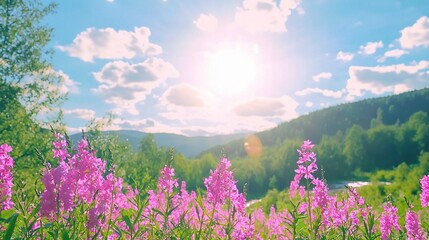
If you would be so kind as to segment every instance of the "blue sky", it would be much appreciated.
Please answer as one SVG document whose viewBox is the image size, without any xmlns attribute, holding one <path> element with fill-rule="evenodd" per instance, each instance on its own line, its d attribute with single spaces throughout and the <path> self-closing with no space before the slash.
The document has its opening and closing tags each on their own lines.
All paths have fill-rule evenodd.
<svg viewBox="0 0 429 240">
<path fill-rule="evenodd" d="M 68 92 L 68 99 L 62 106 L 69 131 L 78 132 L 91 118 L 99 119 L 111 112 L 116 116 L 108 129 L 132 129 L 147 132 L 168 132 L 191 136 L 224 134 L 265 130 L 303 114 L 332 105 L 374 97 L 395 94 L 429 86 L 429 5 L 426 0 L 407 1 L 379 0 L 306 0 L 209 0 L 205 1 L 187 0 L 82 0 L 59 1 L 57 12 L 44 19 L 48 25 L 54 28 L 54 35 L 50 45 L 55 51 L 53 58 L 53 69 L 64 78 L 64 90 Z"/>
</svg>

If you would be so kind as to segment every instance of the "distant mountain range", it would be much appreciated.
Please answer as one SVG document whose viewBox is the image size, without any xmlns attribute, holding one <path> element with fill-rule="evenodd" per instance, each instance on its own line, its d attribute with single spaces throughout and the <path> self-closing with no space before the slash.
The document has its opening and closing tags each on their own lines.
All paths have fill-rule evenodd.
<svg viewBox="0 0 429 240">
<path fill-rule="evenodd" d="M 212 148 L 216 146 L 228 143 L 235 140 L 243 139 L 246 135 L 245 133 L 226 135 L 208 136 L 188 137 L 183 135 L 164 133 L 153 133 L 154 140 L 155 140 L 158 146 L 162 147 L 171 148 L 175 148 L 176 151 L 183 154 L 187 157 L 194 157 L 202 152 Z M 102 134 L 114 134 L 119 136 L 123 140 L 129 142 L 134 150 L 139 150 L 139 145 L 141 140 L 149 134 L 147 133 L 131 130 L 121 130 L 117 131 L 106 131 Z M 70 136 L 73 142 L 77 142 L 82 136 L 81 132 Z"/>
</svg>

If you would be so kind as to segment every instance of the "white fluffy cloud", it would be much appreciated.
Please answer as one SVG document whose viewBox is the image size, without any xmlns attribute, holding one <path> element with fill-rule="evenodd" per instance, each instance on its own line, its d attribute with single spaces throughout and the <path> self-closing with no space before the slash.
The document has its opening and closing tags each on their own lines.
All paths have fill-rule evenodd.
<svg viewBox="0 0 429 240">
<path fill-rule="evenodd" d="M 79 109 L 74 109 L 66 110 L 62 111 L 67 115 L 71 115 L 74 117 L 86 120 L 90 120 L 94 119 L 96 114 L 95 111 L 88 109 L 83 109 L 77 108 Z"/>
<path fill-rule="evenodd" d="M 354 58 L 354 54 L 349 52 L 347 52 L 339 51 L 336 56 L 336 59 L 342 61 L 350 61 Z"/>
<path fill-rule="evenodd" d="M 61 70 L 60 70 L 55 73 L 61 78 L 61 82 L 60 86 L 58 86 L 61 93 L 71 93 L 75 94 L 79 93 L 78 85 L 80 84 L 74 81 L 66 74 Z"/>
<path fill-rule="evenodd" d="M 315 82 L 319 82 L 323 79 L 331 79 L 332 77 L 332 73 L 328 72 L 324 72 L 320 73 L 316 75 L 312 76 L 312 78 Z"/>
<path fill-rule="evenodd" d="M 244 0 L 242 6 L 237 9 L 235 16 L 235 25 L 243 29 L 248 32 L 252 33 L 275 32 L 277 33 L 282 32 L 286 32 L 285 24 L 292 11 L 293 10 L 298 8 L 301 2 L 300 0 L 280 0 L 279 2 L 272 0 Z M 299 12 L 303 13 L 302 8 Z"/>
<path fill-rule="evenodd" d="M 284 96 L 277 98 L 263 97 L 259 97 L 251 99 L 246 98 L 232 105 L 230 100 L 219 98 L 213 98 L 208 104 L 201 108 L 189 107 L 173 107 L 167 108 L 165 112 L 159 114 L 165 121 L 169 121 L 171 127 L 186 135 L 201 134 L 227 134 L 239 132 L 253 132 L 274 127 L 280 122 L 289 120 L 298 116 L 296 109 L 299 104 L 295 100 L 288 96 Z"/>
<path fill-rule="evenodd" d="M 371 55 L 375 53 L 376 52 L 378 48 L 382 48 L 384 46 L 382 41 L 377 41 L 379 42 L 369 42 L 365 45 L 364 46 L 360 46 L 360 49 L 359 54 L 367 55 Z"/>
<path fill-rule="evenodd" d="M 27 81 L 22 82 L 23 86 L 26 88 L 28 88 L 27 84 L 31 84 L 31 82 L 36 81 L 42 86 L 52 92 L 57 92 L 61 94 L 67 94 L 69 93 L 76 94 L 80 93 L 78 87 L 79 83 L 74 81 L 65 73 L 61 70 L 57 71 L 51 68 L 47 68 L 43 73 L 43 74 L 34 78 L 28 78 Z M 58 79 L 58 82 L 54 84 L 51 84 L 45 81 L 41 81 L 41 79 L 45 76 L 49 76 Z"/>
<path fill-rule="evenodd" d="M 376 61 L 380 62 L 384 62 L 387 58 L 400 58 L 400 57 L 409 53 L 408 51 L 400 49 L 394 49 L 389 51 L 388 51 L 384 53 L 385 54 Z"/>
<path fill-rule="evenodd" d="M 200 14 L 197 20 L 194 21 L 194 23 L 198 29 L 199 29 L 206 32 L 213 32 L 216 30 L 218 22 L 217 18 L 211 14 Z"/>
<path fill-rule="evenodd" d="M 207 106 L 209 97 L 210 98 L 209 94 L 202 90 L 188 84 L 180 84 L 169 87 L 161 97 L 161 102 L 166 106 L 173 107 L 195 107 L 199 108 Z"/>
<path fill-rule="evenodd" d="M 305 104 L 306 107 L 311 107 L 315 104 L 313 102 L 309 101 L 308 100 Z"/>
<path fill-rule="evenodd" d="M 236 115 L 243 117 L 257 116 L 260 117 L 278 117 L 287 120 L 291 119 L 297 116 L 296 108 L 299 104 L 292 98 L 288 96 L 284 96 L 280 98 L 259 97 L 252 99 L 247 100 L 238 104 L 234 107 L 234 111 Z"/>
<path fill-rule="evenodd" d="M 150 32 L 149 28 L 143 27 L 135 27 L 134 31 L 116 30 L 112 28 L 99 29 L 93 28 L 88 28 L 76 36 L 71 45 L 67 46 L 57 46 L 57 48 L 68 53 L 70 56 L 77 57 L 87 62 L 92 62 L 94 58 L 105 59 L 128 59 L 141 56 L 153 55 L 157 55 L 162 52 L 162 48 L 158 45 L 154 44 L 149 41 Z"/>
<path fill-rule="evenodd" d="M 146 96 L 152 92 L 152 90 L 164 83 L 167 78 L 174 78 L 179 76 L 178 72 L 171 63 L 165 61 L 159 58 L 149 58 L 143 62 L 134 64 L 121 61 L 110 62 L 105 65 L 100 72 L 93 73 L 95 78 L 101 85 L 96 89 L 92 89 L 97 93 L 103 94 L 107 103 L 112 104 L 116 107 L 115 113 L 121 113 L 125 111 L 136 116 L 139 112 L 136 105 L 143 102 L 146 98 Z"/>
<path fill-rule="evenodd" d="M 137 129 L 141 131 L 145 131 L 146 128 L 150 128 L 154 126 L 155 126 L 156 120 L 152 119 L 143 119 L 133 120 L 116 118 L 112 120 L 112 124 L 117 125 L 118 128 L 123 129 Z"/>
<path fill-rule="evenodd" d="M 405 48 L 411 49 L 411 48 L 423 46 L 424 47 L 429 47 L 429 17 L 425 16 L 423 16 L 417 20 L 413 25 L 405 28 L 401 31 L 401 36 L 399 40 L 402 47 Z"/>
<path fill-rule="evenodd" d="M 351 66 L 349 69 L 349 77 L 346 88 L 348 92 L 347 99 L 352 100 L 357 96 L 362 96 L 365 91 L 375 94 L 382 94 L 387 92 L 391 92 L 397 94 L 408 90 L 421 88 L 429 86 L 429 61 L 421 61 L 419 62 L 408 65 L 402 64 L 383 66 L 370 67 L 358 66 Z"/>
<path fill-rule="evenodd" d="M 335 91 L 327 89 L 313 88 L 307 88 L 296 92 L 295 94 L 299 96 L 305 96 L 311 94 L 318 93 L 316 94 L 321 94 L 326 97 L 339 98 L 341 98 L 343 94 L 343 90 Z"/>
</svg>

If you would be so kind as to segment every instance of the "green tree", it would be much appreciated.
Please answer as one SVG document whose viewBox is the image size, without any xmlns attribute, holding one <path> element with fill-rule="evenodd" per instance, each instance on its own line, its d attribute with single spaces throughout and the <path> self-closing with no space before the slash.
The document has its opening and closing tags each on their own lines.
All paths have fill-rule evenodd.
<svg viewBox="0 0 429 240">
<path fill-rule="evenodd" d="M 51 107 L 59 101 L 62 97 L 60 90 L 54 86 L 60 83 L 61 79 L 52 69 L 49 59 L 53 51 L 46 47 L 52 36 L 52 28 L 46 26 L 42 24 L 43 18 L 54 11 L 56 4 L 51 3 L 45 6 L 36 0 L 2 0 L 0 3 L 0 43 L 0 82 L 16 88 L 16 93 L 24 103 L 31 116 L 37 114 L 40 110 Z"/>
<path fill-rule="evenodd" d="M 349 167 L 349 169 L 364 168 L 367 170 L 369 170 L 371 166 L 365 166 L 366 162 L 365 163 L 366 158 L 365 139 L 365 132 L 361 126 L 357 125 L 353 125 L 346 133 L 343 153 L 345 157 L 347 163 Z"/>
<path fill-rule="evenodd" d="M 414 129 L 415 129 L 415 136 L 413 137 L 413 141 L 418 145 L 421 151 L 429 151 L 429 118 L 427 113 L 425 112 L 419 111 L 412 115 L 409 119 L 406 124 L 407 125 Z"/>
<path fill-rule="evenodd" d="M 14 176 L 20 179 L 27 179 L 32 176 L 39 176 L 33 172 L 42 166 L 34 149 L 36 146 L 45 156 L 52 151 L 50 151 L 49 135 L 48 131 L 42 131 L 40 127 L 33 121 L 19 101 L 16 95 L 17 89 L 4 84 L 0 82 L 0 144 L 7 143 L 13 147 L 11 154 L 15 161 L 15 166 L 16 172 Z"/>
<path fill-rule="evenodd" d="M 42 166 L 34 149 L 38 148 L 48 158 L 51 153 L 49 141 L 49 131 L 42 130 L 35 121 L 41 110 L 51 109 L 58 106 L 63 96 L 58 86 L 62 79 L 54 72 L 49 62 L 52 51 L 47 48 L 47 44 L 50 40 L 52 35 L 52 29 L 42 23 L 43 18 L 54 11 L 56 4 L 45 5 L 36 0 L 1 0 L 0 5 L 0 143 L 6 142 L 14 148 L 12 155 L 16 163 L 16 176 L 29 179 L 24 176 L 38 176 L 34 173 Z"/>
<path fill-rule="evenodd" d="M 315 151 L 317 154 L 318 165 L 320 170 L 321 171 L 317 172 L 323 174 L 323 177 L 329 180 L 335 179 L 335 180 L 348 178 L 352 177 L 352 173 L 354 169 L 349 169 L 344 159 L 343 150 L 342 152 L 343 147 L 341 143 L 334 137 L 324 135 L 320 143 L 316 147 Z"/>
<path fill-rule="evenodd" d="M 367 132 L 367 149 L 369 164 L 375 164 L 375 168 L 383 169 L 387 169 L 399 165 L 403 161 L 400 156 L 399 151 L 399 143 L 397 135 L 398 127 L 394 125 L 388 126 L 377 126 L 379 127 L 369 129 Z M 367 170 L 372 170 L 370 169 L 364 169 Z"/>
</svg>

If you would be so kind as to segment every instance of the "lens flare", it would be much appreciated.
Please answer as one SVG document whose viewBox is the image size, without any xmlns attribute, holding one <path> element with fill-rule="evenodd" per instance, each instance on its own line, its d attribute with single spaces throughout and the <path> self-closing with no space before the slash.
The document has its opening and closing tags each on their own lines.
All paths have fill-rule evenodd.
<svg viewBox="0 0 429 240">
<path fill-rule="evenodd" d="M 250 158 L 256 158 L 261 156 L 263 151 L 263 147 L 261 142 L 259 138 L 255 135 L 254 136 L 253 134 L 246 137 L 244 143 L 244 148 L 247 154 Z"/>
</svg>

